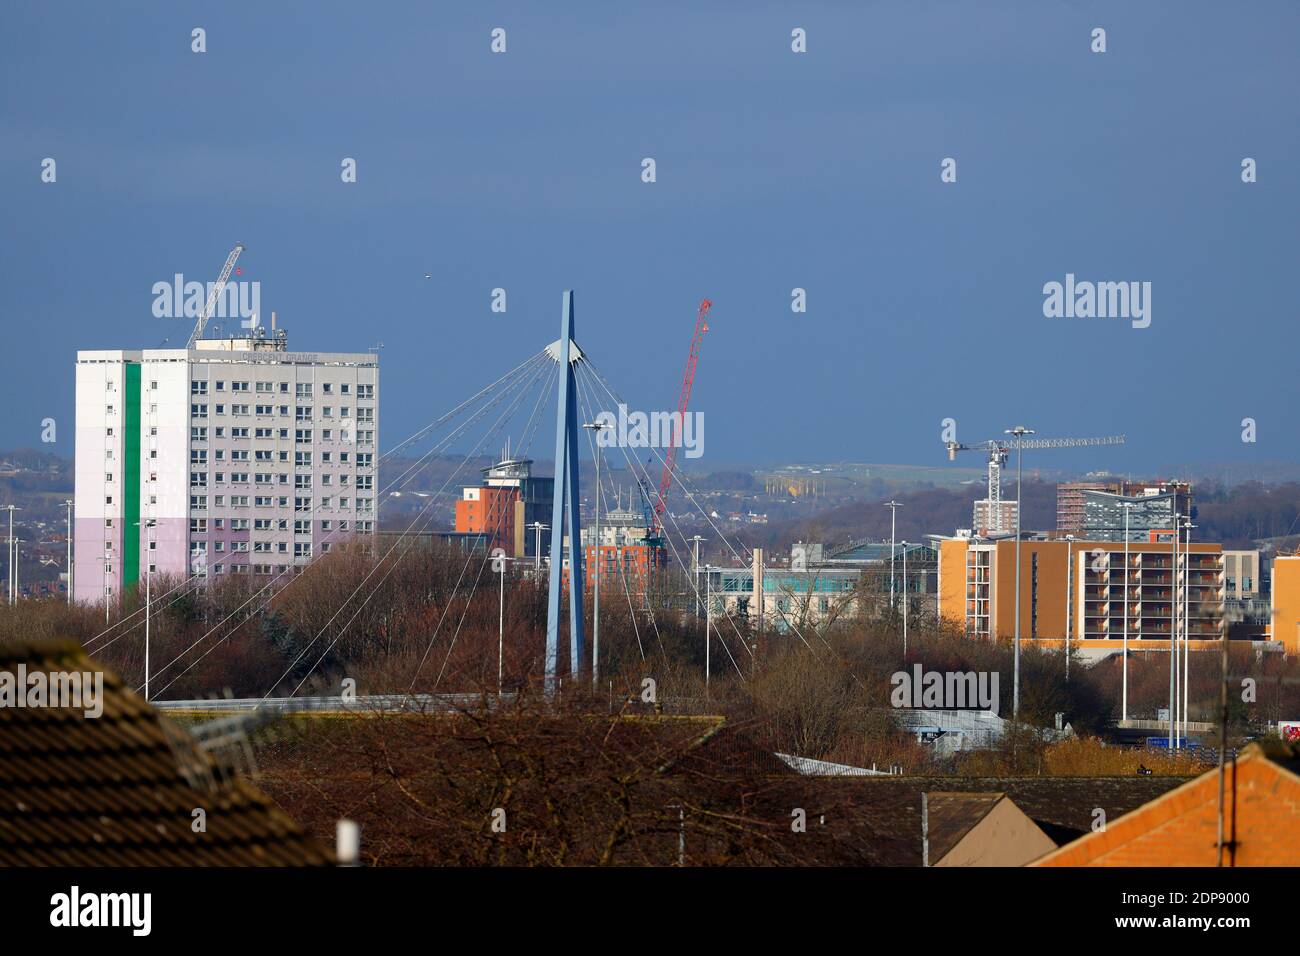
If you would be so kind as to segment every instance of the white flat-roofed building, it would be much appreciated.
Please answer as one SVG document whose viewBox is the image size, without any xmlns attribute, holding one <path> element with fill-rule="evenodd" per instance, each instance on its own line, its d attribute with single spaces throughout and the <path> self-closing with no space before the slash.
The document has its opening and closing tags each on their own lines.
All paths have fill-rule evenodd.
<svg viewBox="0 0 1300 956">
<path fill-rule="evenodd" d="M 258 330 L 255 337 L 199 340 L 192 349 L 78 351 L 76 373 L 75 598 L 80 601 L 115 600 L 149 573 L 174 577 L 285 573 L 356 534 L 373 534 L 377 519 L 379 390 L 376 354 L 288 352 L 282 331 L 268 338 Z"/>
</svg>

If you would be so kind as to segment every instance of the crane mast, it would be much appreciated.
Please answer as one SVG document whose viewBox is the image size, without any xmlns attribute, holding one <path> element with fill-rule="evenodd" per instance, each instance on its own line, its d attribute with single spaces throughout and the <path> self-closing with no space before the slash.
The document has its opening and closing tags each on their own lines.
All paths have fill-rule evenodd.
<svg viewBox="0 0 1300 956">
<path fill-rule="evenodd" d="M 666 508 L 666 497 L 670 489 L 677 448 L 680 443 L 696 372 L 703 335 L 708 331 L 707 315 L 712 303 L 707 299 L 703 299 L 699 305 L 693 337 L 688 355 L 678 402 L 676 424 L 676 433 L 673 440 L 669 445 L 654 510 L 656 517 L 661 516 Z"/>
<path fill-rule="evenodd" d="M 228 256 L 217 281 L 211 288 L 203 309 L 187 342 L 186 349 L 193 349 L 196 342 L 201 339 L 206 325 L 235 265 L 236 261 L 246 246 L 238 241 Z"/>
</svg>

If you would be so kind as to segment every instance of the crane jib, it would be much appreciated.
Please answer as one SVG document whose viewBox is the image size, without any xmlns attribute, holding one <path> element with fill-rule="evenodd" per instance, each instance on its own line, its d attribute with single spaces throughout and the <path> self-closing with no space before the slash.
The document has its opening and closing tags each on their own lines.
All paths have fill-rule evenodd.
<svg viewBox="0 0 1300 956">
<path fill-rule="evenodd" d="M 696 324 L 685 368 L 677 409 L 679 423 L 684 422 L 687 411 L 695 377 L 703 334 L 708 331 L 707 314 L 712 304 L 710 300 L 704 299 L 700 304 L 697 314 Z M 655 513 L 659 515 L 664 513 L 666 506 L 666 497 L 670 489 L 677 448 L 681 443 L 681 435 L 677 434 L 669 445 L 665 459 L 665 463 L 655 507 Z"/>
<path fill-rule="evenodd" d="M 211 315 L 212 311 L 224 288 L 239 256 L 245 248 L 243 242 L 238 242 L 229 254 L 216 283 L 211 287 L 207 301 L 199 317 L 187 343 L 187 348 L 193 348 L 196 341 L 202 337 L 206 323 Z"/>
</svg>

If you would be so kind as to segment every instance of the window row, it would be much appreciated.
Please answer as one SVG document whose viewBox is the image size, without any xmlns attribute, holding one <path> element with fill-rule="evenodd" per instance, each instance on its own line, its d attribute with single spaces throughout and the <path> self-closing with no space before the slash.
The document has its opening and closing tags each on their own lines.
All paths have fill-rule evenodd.
<svg viewBox="0 0 1300 956">
<path fill-rule="evenodd" d="M 348 510 L 354 507 L 357 513 L 374 514 L 374 499 L 367 497 L 357 497 L 353 499 L 347 496 L 337 497 L 337 506 L 332 496 L 322 496 L 318 508 Z M 213 507 L 250 507 L 250 495 L 213 495 Z M 272 496 L 256 496 L 254 507 L 287 507 L 287 496 L 279 496 L 272 504 Z M 298 513 L 309 513 L 314 511 L 311 498 L 304 496 L 294 496 L 294 511 Z M 207 510 L 209 496 L 205 494 L 190 494 L 190 511 Z M 112 503 L 110 498 L 106 503 Z"/>
</svg>

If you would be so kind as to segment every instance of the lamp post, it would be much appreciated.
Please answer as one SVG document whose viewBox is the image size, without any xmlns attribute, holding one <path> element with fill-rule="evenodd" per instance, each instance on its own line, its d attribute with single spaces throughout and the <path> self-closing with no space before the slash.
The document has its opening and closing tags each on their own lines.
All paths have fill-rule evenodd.
<svg viewBox="0 0 1300 956">
<path fill-rule="evenodd" d="M 527 558 L 512 558 L 507 556 L 503 548 L 494 548 L 491 557 L 494 572 L 499 573 L 499 620 L 498 643 L 498 699 L 503 693 L 504 626 L 504 603 L 506 568 L 508 562 L 515 561 L 523 561 Z"/>
<path fill-rule="evenodd" d="M 1174 540 L 1170 542 L 1170 553 L 1174 555 L 1170 562 L 1169 584 L 1169 748 L 1173 749 L 1178 737 L 1178 622 L 1180 601 L 1178 595 L 1179 533 L 1182 522 L 1178 514 L 1178 494 L 1175 493 L 1169 504 L 1170 515 L 1173 515 Z"/>
<path fill-rule="evenodd" d="M 1186 646 L 1189 638 L 1188 606 L 1188 597 L 1191 582 L 1189 549 L 1185 548 L 1184 539 L 1185 524 L 1181 518 L 1177 518 L 1175 524 L 1175 546 L 1180 549 L 1183 575 L 1182 595 L 1179 600 L 1179 613 L 1180 625 L 1174 647 L 1175 667 L 1175 727 L 1174 740 L 1180 750 L 1183 744 L 1183 733 L 1185 722 L 1185 674 L 1183 666 L 1183 650 Z"/>
<path fill-rule="evenodd" d="M 1013 691 L 1013 719 L 1018 719 L 1020 671 L 1020 609 L 1021 551 L 1022 513 L 1023 509 L 1022 490 L 1022 463 L 1023 437 L 1027 434 L 1035 434 L 1034 430 L 1021 426 L 1005 430 L 1004 433 L 1014 435 L 1017 441 L 1017 480 L 1015 558 L 1014 654 Z"/>
<path fill-rule="evenodd" d="M 1180 749 L 1183 720 L 1182 708 L 1183 704 L 1182 683 L 1183 677 L 1181 657 L 1181 647 L 1184 642 L 1187 625 L 1185 610 L 1185 601 L 1190 582 L 1189 566 L 1188 558 L 1182 544 L 1184 524 L 1181 516 L 1175 516 L 1174 547 L 1179 551 L 1182 570 L 1182 594 L 1178 597 L 1179 611 L 1179 627 L 1175 629 L 1173 649 L 1174 675 L 1174 709 L 1172 713 L 1173 721 L 1173 745 Z"/>
<path fill-rule="evenodd" d="M 146 534 L 145 563 L 145 636 L 144 659 L 144 698 L 147 703 L 150 699 L 149 683 L 150 673 L 151 602 L 151 556 L 149 552 L 150 535 Z M 137 527 L 152 529 L 155 525 L 154 519 L 148 518 L 132 523 Z"/>
<path fill-rule="evenodd" d="M 15 596 L 17 576 L 16 571 L 16 550 L 13 529 L 13 517 L 14 511 L 23 509 L 11 504 L 4 509 L 8 511 L 9 518 L 8 539 L 8 552 L 9 562 L 7 583 L 8 597 L 10 605 L 15 604 Z"/>
<path fill-rule="evenodd" d="M 503 686 L 503 660 L 504 638 L 504 602 L 505 580 L 505 564 L 504 553 L 497 560 L 500 578 L 499 601 L 499 632 L 498 655 L 498 699 L 501 695 Z"/>
<path fill-rule="evenodd" d="M 705 603 L 706 621 L 705 646 L 706 682 L 706 693 L 710 683 L 711 669 L 710 650 L 711 614 L 712 610 L 711 591 L 711 565 L 705 565 L 703 569 L 706 577 L 706 599 Z"/>
<path fill-rule="evenodd" d="M 67 603 L 71 605 L 73 598 L 73 584 L 74 580 L 72 536 L 72 517 L 73 499 L 66 499 L 65 503 L 67 510 L 66 536 L 67 540 Z"/>
<path fill-rule="evenodd" d="M 708 539 L 697 534 L 690 539 L 693 544 L 693 567 L 694 587 L 696 610 L 696 616 L 699 617 L 699 605 L 698 582 L 700 565 L 699 560 L 699 551 L 700 543 Z"/>
<path fill-rule="evenodd" d="M 1128 677 L 1128 624 L 1129 610 L 1127 590 L 1129 569 L 1129 535 L 1130 511 L 1133 506 L 1133 502 L 1124 502 L 1122 506 L 1125 518 L 1124 525 L 1125 550 L 1124 555 L 1124 587 L 1123 592 L 1124 606 L 1123 629 L 1122 694 L 1122 721 L 1127 721 Z"/>
<path fill-rule="evenodd" d="M 600 587 L 602 564 L 602 543 L 600 537 L 600 507 L 602 492 L 600 481 L 600 449 L 599 434 L 604 430 L 612 427 L 608 422 L 598 421 L 583 424 L 582 428 L 594 431 L 596 439 L 593 454 L 595 465 L 595 568 L 593 591 L 593 632 L 592 655 L 592 673 L 593 691 L 596 687 L 599 675 L 599 629 Z"/>
<path fill-rule="evenodd" d="M 903 562 L 902 575 L 903 593 L 902 597 L 903 603 L 903 652 L 905 658 L 907 651 L 908 629 L 908 607 L 909 601 L 907 571 L 907 563 L 908 543 L 905 539 L 902 543 L 903 549 Z"/>
<path fill-rule="evenodd" d="M 1185 661 L 1185 695 L 1190 681 L 1190 591 L 1187 600 L 1187 608 L 1185 632 L 1187 636 L 1184 653 Z M 1190 523 L 1190 517 L 1187 527 L 1187 545 L 1188 559 L 1190 565 L 1190 539 L 1192 531 L 1197 525 Z M 1184 731 L 1184 737 L 1186 737 L 1188 714 L 1187 698 L 1185 696 L 1184 717 L 1185 722 Z"/>
<path fill-rule="evenodd" d="M 1181 737 L 1185 741 L 1187 737 L 1189 719 L 1190 687 L 1190 643 L 1192 634 L 1191 627 L 1191 574 L 1195 568 L 1191 561 L 1190 539 L 1193 526 L 1188 516 L 1184 522 L 1186 535 L 1184 549 L 1187 580 L 1184 597 L 1183 660 L 1183 700 L 1181 712 L 1183 719 L 1183 731 Z"/>
<path fill-rule="evenodd" d="M 1073 615 L 1073 570 L 1072 547 L 1075 539 L 1074 535 L 1070 534 L 1065 536 L 1067 543 L 1067 592 L 1066 615 L 1065 654 L 1065 681 L 1069 683 L 1070 663 L 1070 644 Z"/>
<path fill-rule="evenodd" d="M 891 530 L 890 541 L 891 547 L 890 578 L 890 604 L 891 610 L 894 606 L 895 594 L 894 572 L 895 556 L 895 544 L 896 508 L 904 505 L 892 499 L 884 504 L 891 508 Z"/>
<path fill-rule="evenodd" d="M 541 535 L 542 531 L 550 527 L 539 521 L 535 521 L 531 526 L 535 532 L 535 548 L 534 563 L 535 577 L 539 578 L 540 574 L 541 558 Z"/>
<path fill-rule="evenodd" d="M 110 617 L 109 596 L 109 581 L 110 567 L 109 563 L 110 559 L 108 555 L 104 555 L 101 560 L 103 568 L 104 578 L 103 590 L 105 609 L 105 624 L 108 625 Z"/>
</svg>

